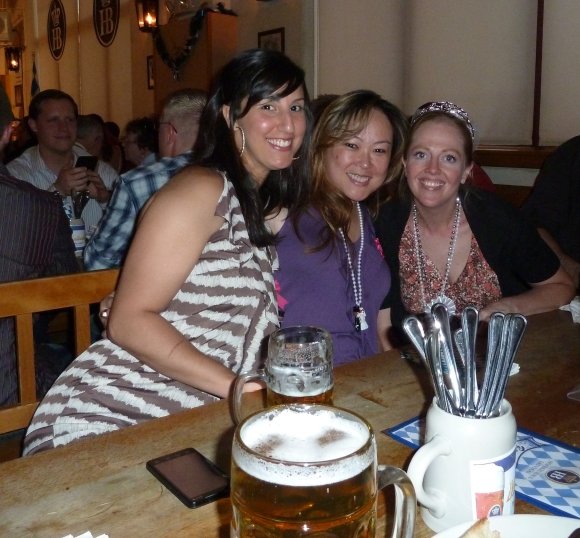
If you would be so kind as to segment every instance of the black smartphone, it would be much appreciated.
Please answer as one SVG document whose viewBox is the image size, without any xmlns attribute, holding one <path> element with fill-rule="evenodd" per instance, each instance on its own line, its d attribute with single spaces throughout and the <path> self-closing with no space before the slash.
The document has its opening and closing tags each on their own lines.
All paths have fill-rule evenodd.
<svg viewBox="0 0 580 538">
<path fill-rule="evenodd" d="M 155 477 L 185 505 L 190 508 L 195 508 L 229 495 L 229 477 L 211 461 L 193 448 L 187 448 L 176 452 L 148 461 L 145 466 Z"/>
<path fill-rule="evenodd" d="M 86 168 L 94 171 L 96 167 L 99 159 L 95 156 L 79 156 L 76 161 L 75 167 L 86 167 Z"/>
</svg>

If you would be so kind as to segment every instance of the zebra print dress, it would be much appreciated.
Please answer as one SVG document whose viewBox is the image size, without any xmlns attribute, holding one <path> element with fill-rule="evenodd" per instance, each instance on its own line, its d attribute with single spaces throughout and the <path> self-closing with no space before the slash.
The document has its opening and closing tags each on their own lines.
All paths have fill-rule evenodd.
<svg viewBox="0 0 580 538">
<path fill-rule="evenodd" d="M 256 371 L 261 365 L 261 348 L 264 338 L 276 328 L 278 322 L 274 288 L 272 260 L 275 256 L 274 249 L 257 248 L 250 243 L 245 223 L 233 185 L 224 176 L 224 188 L 217 205 L 215 214 L 224 218 L 224 223 L 207 244 L 192 271 L 162 315 L 202 352 L 223 364 L 237 374 Z M 215 401 L 216 397 L 169 378 L 155 371 L 109 340 L 105 339 L 95 343 L 72 362 L 56 381 L 40 404 L 27 431 L 24 446 L 25 455 L 67 444 L 75 440 L 115 430 Z"/>
</svg>

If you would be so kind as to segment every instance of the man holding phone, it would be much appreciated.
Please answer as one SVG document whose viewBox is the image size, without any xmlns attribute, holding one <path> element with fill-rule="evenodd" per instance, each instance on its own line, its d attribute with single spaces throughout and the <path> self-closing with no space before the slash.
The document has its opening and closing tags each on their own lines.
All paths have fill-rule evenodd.
<svg viewBox="0 0 580 538">
<path fill-rule="evenodd" d="M 75 146 L 77 127 L 78 108 L 71 96 L 59 90 L 46 90 L 37 94 L 32 100 L 29 107 L 29 126 L 38 138 L 38 145 L 31 147 L 7 165 L 8 169 L 12 175 L 41 189 L 60 193 L 67 216 L 72 217 L 72 202 L 71 195 L 78 191 L 87 191 L 89 199 L 82 213 L 88 235 L 95 229 L 109 200 L 112 188 L 118 177 L 114 169 L 102 161 L 98 161 L 95 170 L 79 165 L 78 158 L 89 153 Z"/>
<path fill-rule="evenodd" d="M 0 282 L 5 282 L 73 272 L 78 270 L 70 228 L 58 196 L 36 188 L 28 183 L 10 176 L 8 171 L 0 162 Z M 50 318 L 45 313 L 35 319 L 34 326 L 37 393 L 42 396 L 73 357 L 62 347 L 47 343 L 43 329 Z M 15 349 L 16 344 L 13 318 L 0 319 L 0 407 L 18 402 L 18 373 Z M 0 153 L 9 142 L 14 118 L 11 106 L 4 89 L 0 84 Z"/>
</svg>

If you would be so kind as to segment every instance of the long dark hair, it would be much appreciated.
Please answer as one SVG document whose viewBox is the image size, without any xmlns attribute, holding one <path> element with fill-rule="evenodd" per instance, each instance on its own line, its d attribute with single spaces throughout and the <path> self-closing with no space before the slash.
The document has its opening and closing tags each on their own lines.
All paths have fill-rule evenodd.
<svg viewBox="0 0 580 538">
<path fill-rule="evenodd" d="M 259 247 L 275 243 L 275 238 L 265 225 L 264 216 L 282 207 L 287 207 L 290 212 L 303 203 L 307 194 L 307 160 L 304 149 L 309 147 L 311 120 L 308 96 L 304 80 L 304 71 L 283 54 L 275 51 L 263 49 L 252 49 L 244 52 L 232 59 L 222 70 L 216 80 L 200 122 L 199 136 L 194 149 L 194 160 L 200 165 L 214 168 L 225 172 L 235 188 L 251 241 Z M 252 106 L 264 99 L 276 95 L 284 97 L 301 87 L 304 91 L 307 126 L 303 142 L 292 165 L 287 169 L 271 171 L 260 187 L 244 167 L 235 142 L 233 127 L 238 119 L 246 115 Z M 224 105 L 229 105 L 229 127 L 222 112 Z"/>
</svg>

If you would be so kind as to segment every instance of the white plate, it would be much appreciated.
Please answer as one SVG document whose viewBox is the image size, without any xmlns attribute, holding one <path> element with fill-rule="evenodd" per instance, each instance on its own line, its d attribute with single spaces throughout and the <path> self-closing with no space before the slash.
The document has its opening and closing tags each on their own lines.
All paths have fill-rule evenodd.
<svg viewBox="0 0 580 538">
<path fill-rule="evenodd" d="M 500 531 L 501 538 L 568 538 L 572 532 L 580 527 L 580 520 L 573 518 L 542 515 L 523 515 L 501 516 L 492 517 L 489 519 L 491 529 Z M 459 538 L 474 522 L 462 524 L 437 534 L 434 538 Z"/>
</svg>

